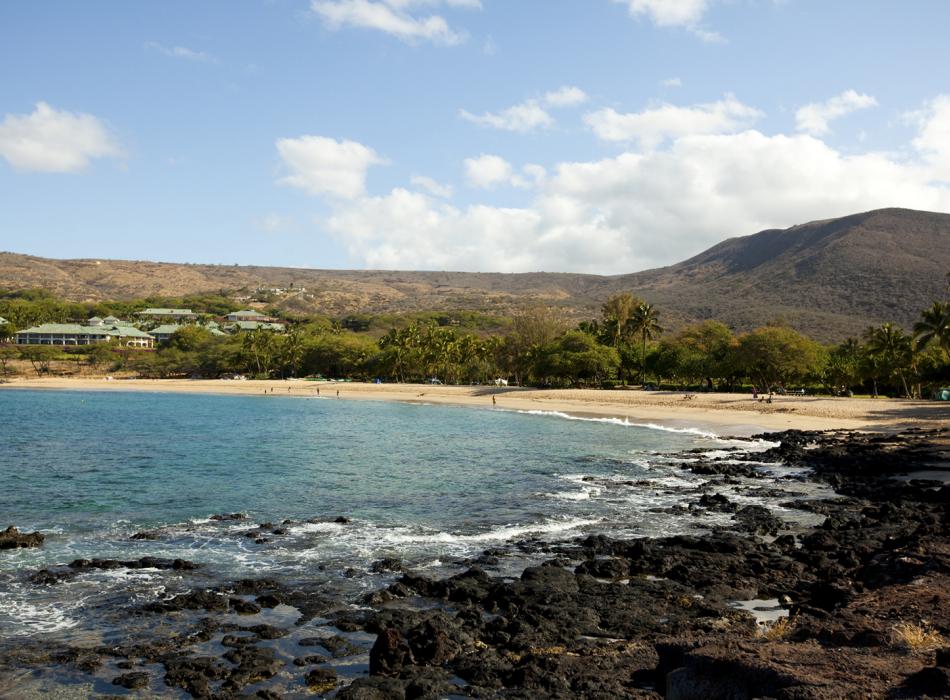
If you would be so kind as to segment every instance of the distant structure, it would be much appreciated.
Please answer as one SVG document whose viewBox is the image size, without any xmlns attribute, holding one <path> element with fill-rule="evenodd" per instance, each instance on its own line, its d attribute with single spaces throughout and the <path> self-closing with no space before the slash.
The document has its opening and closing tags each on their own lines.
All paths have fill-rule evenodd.
<svg viewBox="0 0 950 700">
<path fill-rule="evenodd" d="M 278 318 L 267 316 L 257 311 L 246 309 L 229 313 L 226 317 L 227 322 L 244 322 L 267 323 L 278 323 Z"/>
<path fill-rule="evenodd" d="M 273 322 L 251 321 L 237 321 L 225 327 L 226 330 L 233 333 L 246 331 L 248 332 L 256 330 L 267 330 L 280 333 L 284 331 L 286 327 L 281 323 Z"/>
<path fill-rule="evenodd" d="M 168 342 L 177 331 L 188 326 L 181 324 L 163 324 L 147 332 L 155 339 L 156 343 L 161 343 Z M 202 327 L 208 330 L 212 336 L 226 336 L 227 334 L 221 331 L 219 327 L 216 323 L 212 322 Z"/>
<path fill-rule="evenodd" d="M 160 321 L 168 321 L 197 320 L 198 315 L 189 309 L 153 308 L 149 308 L 134 314 L 142 319 L 152 319 Z"/>
<path fill-rule="evenodd" d="M 88 345 L 104 342 L 112 342 L 129 348 L 154 348 L 155 341 L 152 336 L 128 324 L 118 324 L 106 325 L 103 319 L 96 317 L 89 320 L 88 325 L 47 323 L 15 333 L 15 343 L 19 345 L 56 345 L 65 346 Z"/>
</svg>

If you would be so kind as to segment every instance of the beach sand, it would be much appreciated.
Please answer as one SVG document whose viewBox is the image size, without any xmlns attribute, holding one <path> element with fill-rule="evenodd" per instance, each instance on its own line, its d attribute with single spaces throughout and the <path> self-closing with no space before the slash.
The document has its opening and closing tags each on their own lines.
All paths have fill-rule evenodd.
<svg viewBox="0 0 950 700">
<path fill-rule="evenodd" d="M 950 427 L 950 403 L 893 399 L 871 399 L 792 396 L 775 396 L 772 404 L 755 402 L 749 394 L 699 393 L 688 399 L 678 392 L 627 390 L 565 389 L 548 390 L 486 386 L 459 386 L 263 380 L 223 380 L 67 378 L 19 378 L 0 384 L 0 390 L 26 389 L 195 393 L 230 395 L 314 397 L 319 393 L 324 398 L 355 400 L 394 401 L 472 406 L 498 410 L 559 412 L 580 417 L 607 417 L 625 419 L 633 423 L 650 423 L 676 428 L 698 428 L 721 434 L 744 436 L 758 432 L 790 429 L 813 430 L 846 429 L 868 431 L 892 431 L 915 427 Z"/>
</svg>

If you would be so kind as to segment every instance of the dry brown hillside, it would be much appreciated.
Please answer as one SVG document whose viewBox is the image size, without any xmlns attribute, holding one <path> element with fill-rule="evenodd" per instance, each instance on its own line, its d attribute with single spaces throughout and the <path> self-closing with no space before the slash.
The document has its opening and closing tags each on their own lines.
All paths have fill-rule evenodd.
<svg viewBox="0 0 950 700">
<path fill-rule="evenodd" d="M 930 301 L 944 294 L 950 265 L 950 215 L 899 209 L 885 209 L 727 240 L 695 257 L 670 267 L 613 277 L 558 273 L 479 273 L 323 270 L 271 267 L 206 265 L 104 260 L 55 260 L 0 252 L 0 287 L 17 288 L 43 287 L 73 300 L 122 299 L 268 287 L 293 288 L 277 305 L 298 312 L 320 312 L 332 315 L 454 309 L 506 312 L 522 305 L 540 303 L 557 305 L 576 318 L 592 316 L 610 294 L 629 290 L 660 306 L 670 327 L 695 319 L 718 318 L 741 330 L 780 318 L 820 339 L 833 340 L 859 333 L 870 324 L 890 320 L 909 327 Z"/>
</svg>

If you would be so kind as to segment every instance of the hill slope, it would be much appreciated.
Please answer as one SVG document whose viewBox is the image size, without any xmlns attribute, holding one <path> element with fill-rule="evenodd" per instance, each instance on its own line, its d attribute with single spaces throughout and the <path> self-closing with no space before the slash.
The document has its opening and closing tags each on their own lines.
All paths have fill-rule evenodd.
<svg viewBox="0 0 950 700">
<path fill-rule="evenodd" d="M 558 306 L 576 318 L 595 316 L 602 301 L 615 292 L 631 291 L 660 306 L 669 327 L 697 319 L 718 318 L 742 330 L 779 318 L 816 337 L 830 341 L 860 332 L 870 324 L 891 320 L 910 328 L 922 309 L 943 293 L 950 264 L 950 215 L 899 209 L 886 209 L 729 239 L 690 259 L 669 267 L 613 277 L 555 273 L 522 274 L 319 270 L 248 266 L 225 266 L 102 260 L 54 260 L 0 252 L 0 288 L 42 287 L 74 300 L 174 296 L 202 292 L 294 286 L 277 304 L 285 310 L 340 315 L 356 312 L 380 313 L 438 309 L 465 309 L 504 312 L 531 302 Z"/>
</svg>

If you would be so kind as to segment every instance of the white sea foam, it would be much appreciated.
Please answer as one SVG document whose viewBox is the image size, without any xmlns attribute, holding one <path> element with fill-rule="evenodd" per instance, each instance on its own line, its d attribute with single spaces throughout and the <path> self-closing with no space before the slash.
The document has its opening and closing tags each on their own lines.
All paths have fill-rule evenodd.
<svg viewBox="0 0 950 700">
<path fill-rule="evenodd" d="M 534 410 L 518 410 L 517 413 L 528 415 L 555 417 L 575 421 L 602 423 L 616 425 L 624 427 L 633 427 L 668 432 L 693 435 L 716 440 L 718 436 L 714 433 L 696 428 L 679 428 L 652 423 L 631 422 L 628 418 L 604 417 L 591 417 L 577 416 L 558 411 Z"/>
</svg>

